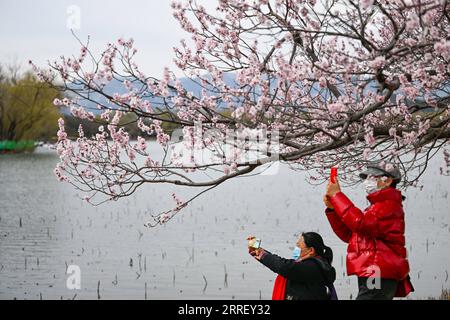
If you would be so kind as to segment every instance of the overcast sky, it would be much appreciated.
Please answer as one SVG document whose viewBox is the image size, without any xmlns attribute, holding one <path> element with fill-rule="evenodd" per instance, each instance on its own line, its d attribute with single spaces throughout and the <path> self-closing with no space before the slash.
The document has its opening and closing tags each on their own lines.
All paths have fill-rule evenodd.
<svg viewBox="0 0 450 320">
<path fill-rule="evenodd" d="M 179 26 L 178 22 L 173 18 L 169 0 L 111 0 L 107 1 L 91 0 L 0 0 L 0 63 L 7 64 L 17 60 L 26 68 L 28 59 L 34 60 L 38 65 L 45 65 L 46 61 L 55 59 L 62 55 L 78 54 L 80 46 L 66 25 L 76 23 L 76 10 L 80 11 L 80 29 L 75 31 L 82 40 L 91 35 L 91 50 L 98 53 L 110 42 L 114 41 L 121 37 L 128 38 L 133 37 L 135 41 L 135 46 L 138 50 L 137 61 L 142 70 L 148 75 L 160 76 L 165 65 L 176 71 L 173 62 L 173 47 L 178 45 L 181 38 L 189 37 Z M 208 0 L 209 4 L 215 4 L 217 0 Z"/>
</svg>

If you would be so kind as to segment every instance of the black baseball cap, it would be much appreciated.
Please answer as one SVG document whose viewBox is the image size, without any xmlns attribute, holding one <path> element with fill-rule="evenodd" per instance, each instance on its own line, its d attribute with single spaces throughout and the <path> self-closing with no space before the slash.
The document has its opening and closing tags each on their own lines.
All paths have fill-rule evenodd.
<svg viewBox="0 0 450 320">
<path fill-rule="evenodd" d="M 373 176 L 383 176 L 390 177 L 396 182 L 400 182 L 401 180 L 401 173 L 397 166 L 391 163 L 381 162 L 377 162 L 379 163 L 375 163 L 367 165 L 367 169 L 360 173 L 359 176 L 362 179 L 366 179 L 368 175 Z"/>
</svg>

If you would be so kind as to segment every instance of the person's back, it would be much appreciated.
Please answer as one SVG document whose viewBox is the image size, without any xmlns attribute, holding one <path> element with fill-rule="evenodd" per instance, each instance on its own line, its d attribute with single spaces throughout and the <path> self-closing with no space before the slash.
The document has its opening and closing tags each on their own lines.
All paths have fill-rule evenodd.
<svg viewBox="0 0 450 320">
<path fill-rule="evenodd" d="M 330 297 L 330 293 L 326 286 L 335 282 L 336 276 L 335 269 L 327 262 L 319 257 L 317 258 L 311 258 L 296 262 L 295 265 L 288 269 L 285 275 L 287 279 L 286 292 L 286 300 L 328 300 Z"/>
</svg>

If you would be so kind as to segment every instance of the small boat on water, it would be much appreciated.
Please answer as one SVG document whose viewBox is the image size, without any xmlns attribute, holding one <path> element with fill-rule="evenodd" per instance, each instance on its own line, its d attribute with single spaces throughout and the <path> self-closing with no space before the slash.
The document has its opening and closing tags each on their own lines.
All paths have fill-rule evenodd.
<svg viewBox="0 0 450 320">
<path fill-rule="evenodd" d="M 6 140 L 2 140 L 4 141 L 0 141 L 0 154 L 22 153 L 25 152 L 33 152 L 38 145 L 38 143 L 33 140 L 22 140 L 18 141 Z"/>
</svg>

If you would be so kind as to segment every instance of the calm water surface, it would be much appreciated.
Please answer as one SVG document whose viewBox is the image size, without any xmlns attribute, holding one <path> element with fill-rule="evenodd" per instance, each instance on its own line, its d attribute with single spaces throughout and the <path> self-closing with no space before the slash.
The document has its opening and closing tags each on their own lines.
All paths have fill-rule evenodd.
<svg viewBox="0 0 450 320">
<path fill-rule="evenodd" d="M 345 245 L 333 233 L 323 212 L 322 196 L 326 186 L 313 186 L 306 183 L 302 174 L 281 166 L 277 174 L 234 179 L 223 184 L 199 198 L 165 226 L 149 229 L 143 226 L 150 213 L 162 211 L 174 206 L 170 194 L 175 190 L 182 200 L 193 194 L 193 190 L 161 185 L 149 185 L 140 189 L 131 197 L 94 208 L 80 200 L 76 191 L 70 185 L 58 183 L 52 171 L 59 158 L 52 150 L 38 149 L 33 155 L 0 155 L 0 299 L 98 299 L 98 292 L 102 299 L 270 299 L 275 274 L 248 256 L 245 237 L 251 233 L 261 238 L 263 247 L 289 258 L 300 231 L 318 231 L 333 249 L 338 277 L 336 286 L 340 299 L 350 299 L 356 296 L 356 278 L 345 275 Z M 450 266 L 450 218 L 448 194 L 450 179 L 439 175 L 442 158 L 437 156 L 423 179 L 424 189 L 408 189 L 405 202 L 407 247 L 412 271 L 411 275 L 416 291 L 410 298 L 439 297 L 442 288 L 450 288 L 449 274 Z M 69 290 L 66 285 L 67 277 L 66 270 L 68 265 L 78 265 L 81 270 L 81 290 Z M 362 188 L 347 188 L 347 194 L 360 208 L 367 205 Z"/>
</svg>

